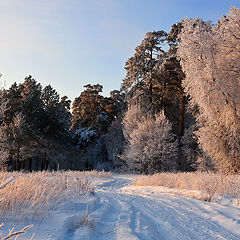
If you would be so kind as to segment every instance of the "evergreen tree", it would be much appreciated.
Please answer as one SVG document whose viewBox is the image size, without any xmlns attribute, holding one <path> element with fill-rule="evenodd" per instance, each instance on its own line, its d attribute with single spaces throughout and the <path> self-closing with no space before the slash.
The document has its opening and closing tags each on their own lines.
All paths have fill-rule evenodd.
<svg viewBox="0 0 240 240">
<path fill-rule="evenodd" d="M 6 142 L 8 142 L 11 155 L 11 158 L 17 162 L 17 170 L 19 170 L 20 160 L 24 160 L 29 157 L 29 168 L 30 170 L 32 157 L 42 155 L 42 169 L 44 169 L 46 165 L 48 155 L 57 148 L 64 144 L 66 145 L 68 141 L 71 146 L 71 139 L 69 129 L 71 124 L 70 101 L 65 97 L 60 98 L 59 94 L 50 85 L 42 89 L 41 85 L 33 78 L 30 76 L 25 78 L 24 82 L 21 85 L 13 84 L 7 92 L 7 109 L 5 113 L 5 130 L 7 138 Z"/>
<path fill-rule="evenodd" d="M 41 96 L 42 86 L 38 83 L 37 83 L 35 79 L 30 76 L 26 77 L 24 82 L 23 83 L 19 85 L 20 93 L 22 97 L 22 113 L 27 123 L 32 130 L 35 136 L 35 140 L 40 139 L 44 131 L 45 123 L 46 125 L 45 120 L 47 116 L 45 111 L 44 108 L 44 104 L 40 97 Z"/>
<path fill-rule="evenodd" d="M 18 86 L 16 82 L 15 83 L 11 85 L 11 86 L 7 91 L 7 97 L 8 101 L 7 105 L 7 109 L 5 113 L 6 118 L 5 120 L 7 124 L 10 124 L 12 122 L 15 115 L 17 113 L 21 112 L 22 108 L 22 101 L 23 97 L 21 95 L 21 90 L 19 86 Z"/>
<path fill-rule="evenodd" d="M 6 126 L 5 122 L 6 120 L 7 102 L 8 102 L 6 98 L 6 91 L 3 89 L 1 89 L 0 92 L 0 166 L 3 170 L 4 169 L 6 168 L 6 164 L 9 159 L 9 148 L 7 139 Z"/>
<path fill-rule="evenodd" d="M 73 139 L 78 149 L 81 150 L 81 158 L 84 162 L 85 168 L 90 169 L 97 166 L 104 166 L 103 162 L 108 161 L 108 151 L 109 143 L 106 138 L 106 134 L 111 123 L 117 118 L 119 113 L 121 109 L 122 99 L 122 94 L 118 91 L 112 91 L 109 97 L 104 97 L 100 94 L 103 88 L 100 84 L 92 85 L 89 84 L 83 87 L 87 88 L 81 93 L 79 97 L 74 100 L 72 108 L 73 117 L 71 129 L 73 133 Z"/>
<path fill-rule="evenodd" d="M 152 108 L 153 100 L 153 86 L 156 81 L 155 76 L 155 68 L 159 61 L 159 57 L 165 54 L 164 50 L 162 49 L 165 43 L 166 43 L 166 39 L 167 33 L 163 31 L 151 32 L 146 33 L 146 36 L 139 46 L 136 47 L 134 56 L 128 59 L 126 63 L 125 69 L 127 73 L 125 78 L 122 83 L 122 90 L 128 92 L 136 86 L 142 89 L 144 95 L 146 95 L 148 99 L 148 103 L 150 104 L 150 108 Z"/>
<path fill-rule="evenodd" d="M 83 87 L 87 88 L 81 93 L 79 97 L 75 99 L 72 106 L 72 110 L 73 116 L 71 129 L 76 130 L 79 128 L 90 128 L 96 130 L 99 135 L 106 133 L 108 126 L 111 122 L 116 116 L 117 112 L 117 107 L 114 100 L 111 98 L 104 97 L 98 93 L 102 92 L 102 86 L 98 84 L 96 85 L 91 85 L 89 84 Z"/>
<path fill-rule="evenodd" d="M 139 104 L 148 111 L 151 110 L 152 113 L 156 113 L 164 109 L 166 115 L 173 125 L 173 129 L 175 133 L 181 136 L 183 135 L 184 117 L 185 104 L 186 98 L 181 83 L 184 76 L 179 61 L 176 57 L 176 52 L 178 44 L 178 35 L 182 27 L 181 23 L 173 25 L 169 33 L 162 31 L 147 33 L 145 38 L 142 42 L 136 49 L 135 55 L 127 60 L 125 68 L 127 72 L 126 77 L 123 81 L 122 86 L 122 90 L 127 92 L 127 102 L 130 104 Z M 169 49 L 166 50 L 168 45 Z"/>
<path fill-rule="evenodd" d="M 111 125 L 108 129 L 108 131 L 105 138 L 105 143 L 108 157 L 108 161 L 111 163 L 113 168 L 122 168 L 124 165 L 125 164 L 120 157 L 123 153 L 125 145 L 125 140 L 124 138 L 122 125 L 121 120 L 121 116 L 118 116 L 111 124 Z"/>
<path fill-rule="evenodd" d="M 43 131 L 42 136 L 41 145 L 42 143 L 42 165 L 41 169 L 44 170 L 46 167 L 48 162 L 47 159 L 50 155 L 50 153 L 58 149 L 62 148 L 64 144 L 71 144 L 71 141 L 69 129 L 71 124 L 70 101 L 66 96 L 62 97 L 60 101 L 60 95 L 49 85 L 42 90 L 40 98 L 42 100 L 45 113 L 45 122 Z M 52 164 L 52 162 L 49 163 Z"/>
<path fill-rule="evenodd" d="M 43 89 L 40 97 L 43 102 L 43 106 L 46 113 L 46 126 L 44 131 L 45 137 L 52 138 L 58 138 L 69 134 L 69 130 L 71 122 L 70 104 L 70 100 L 68 100 L 66 96 L 62 97 L 60 101 L 60 95 L 49 85 Z"/>
</svg>

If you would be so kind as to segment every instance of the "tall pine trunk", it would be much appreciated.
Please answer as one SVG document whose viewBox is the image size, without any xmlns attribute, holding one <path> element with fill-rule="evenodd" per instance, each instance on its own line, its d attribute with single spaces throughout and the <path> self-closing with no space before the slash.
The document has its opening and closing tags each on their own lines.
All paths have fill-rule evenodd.
<svg viewBox="0 0 240 240">
<path fill-rule="evenodd" d="M 149 87 L 149 99 L 151 110 L 152 115 L 153 113 L 153 90 L 152 75 L 152 68 L 151 71 L 149 82 L 150 80 Z M 151 50 L 150 59 L 151 63 L 152 62 L 153 54 L 153 50 Z"/>
<path fill-rule="evenodd" d="M 36 161 L 36 165 L 35 166 L 37 172 L 38 170 L 38 165 L 39 159 L 37 157 Z"/>
<path fill-rule="evenodd" d="M 179 142 L 178 159 L 178 170 L 183 171 L 185 170 L 185 163 L 183 161 L 183 156 L 182 158 L 183 153 L 182 148 L 181 138 L 184 134 L 184 128 L 185 112 L 186 97 L 183 93 L 181 97 L 180 113 L 179 130 L 178 142 Z"/>
<path fill-rule="evenodd" d="M 29 158 L 28 161 L 28 171 L 31 172 L 32 172 L 32 158 Z"/>
<path fill-rule="evenodd" d="M 20 160 L 20 149 L 18 146 L 17 151 L 17 171 L 20 171 L 21 166 L 20 163 L 21 165 Z"/>
<path fill-rule="evenodd" d="M 45 170 L 46 161 L 47 155 L 46 151 L 45 151 L 42 157 L 41 171 Z"/>
<path fill-rule="evenodd" d="M 49 162 L 50 161 L 46 160 L 45 169 L 46 172 L 48 170 Z"/>
<path fill-rule="evenodd" d="M 180 114 L 179 129 L 179 136 L 183 136 L 184 134 L 184 126 L 185 110 L 186 96 L 183 94 L 181 98 Z"/>
</svg>

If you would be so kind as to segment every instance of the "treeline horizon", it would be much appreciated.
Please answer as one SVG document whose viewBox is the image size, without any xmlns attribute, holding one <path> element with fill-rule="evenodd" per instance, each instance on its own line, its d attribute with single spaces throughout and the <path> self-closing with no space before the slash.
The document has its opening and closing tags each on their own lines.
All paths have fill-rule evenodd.
<svg viewBox="0 0 240 240">
<path fill-rule="evenodd" d="M 168 33 L 162 30 L 145 33 L 145 37 L 135 49 L 134 55 L 127 60 L 125 67 L 126 75 L 121 84 L 121 89 L 111 91 L 109 97 L 102 96 L 103 85 L 97 84 L 88 84 L 84 86 L 84 90 L 72 102 L 65 96 L 61 97 L 50 85 L 43 87 L 31 76 L 26 77 L 23 83 L 12 84 L 10 88 L 1 90 L 0 127 L 1 140 L 0 145 L 1 156 L 0 161 L 3 170 L 40 170 L 63 169 L 82 170 L 99 169 L 150 174 L 169 171 L 211 171 L 226 174 L 240 173 L 240 161 L 239 157 L 240 149 L 240 100 L 238 89 L 240 84 L 239 65 L 240 51 L 239 47 L 240 31 L 240 9 L 233 7 L 228 14 L 218 21 L 216 25 L 204 21 L 200 18 L 186 19 L 173 25 Z"/>
</svg>

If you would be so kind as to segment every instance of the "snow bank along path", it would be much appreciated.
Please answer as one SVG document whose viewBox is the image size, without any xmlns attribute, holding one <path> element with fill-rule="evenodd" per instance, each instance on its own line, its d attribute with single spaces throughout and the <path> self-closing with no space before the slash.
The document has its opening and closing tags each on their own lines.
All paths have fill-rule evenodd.
<svg viewBox="0 0 240 240">
<path fill-rule="evenodd" d="M 131 186 L 133 177 L 119 175 L 109 179 L 104 180 L 96 186 L 95 200 L 89 207 L 91 212 L 89 217 L 95 221 L 95 227 L 92 229 L 80 228 L 76 231 L 72 239 L 96 239 L 100 240 L 117 239 L 123 240 L 127 239 L 138 240 L 136 239 L 147 240 L 153 239 L 160 240 L 169 239 L 178 240 L 197 239 L 201 240 L 218 239 L 222 239 L 231 240 L 240 239 L 240 209 L 236 207 L 226 207 L 218 204 L 201 201 L 159 191 L 150 191 L 151 187 L 139 187 Z"/>
<path fill-rule="evenodd" d="M 35 232 L 35 239 L 43 239 L 76 240 L 80 239 L 105 240 L 115 239 L 124 240 L 180 240 L 209 240 L 213 239 L 230 240 L 240 240 L 240 208 L 223 206 L 216 203 L 211 203 L 164 192 L 161 187 L 141 187 L 131 186 L 134 176 L 126 175 L 115 175 L 111 178 L 94 179 L 96 187 L 95 195 L 83 197 L 74 201 L 65 203 L 61 208 L 51 213 L 42 223 L 36 223 L 33 229 L 29 230 L 25 236 L 18 239 L 30 239 L 32 233 Z M 78 226 L 79 216 L 82 216 L 88 207 L 88 218 L 94 220 L 94 227 Z"/>
</svg>

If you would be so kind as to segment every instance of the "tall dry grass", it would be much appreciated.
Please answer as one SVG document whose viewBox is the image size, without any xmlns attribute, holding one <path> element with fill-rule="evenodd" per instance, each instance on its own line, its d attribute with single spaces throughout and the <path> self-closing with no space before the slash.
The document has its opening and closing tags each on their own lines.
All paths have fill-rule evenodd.
<svg viewBox="0 0 240 240">
<path fill-rule="evenodd" d="M 70 229 L 75 229 L 79 228 L 83 226 L 86 226 L 90 228 L 94 228 L 95 225 L 94 220 L 89 218 L 88 207 L 87 205 L 87 208 L 84 214 L 85 215 L 79 215 L 76 217 L 71 219 L 70 224 L 69 222 Z"/>
<path fill-rule="evenodd" d="M 5 217 L 9 217 L 17 222 L 21 222 L 24 220 L 28 220 L 37 218 L 41 220 L 51 210 L 55 209 L 64 201 L 75 196 L 80 196 L 93 191 L 89 180 L 79 172 L 67 172 L 51 172 L 21 173 L 17 172 L 9 173 L 0 172 L 0 186 L 9 180 L 12 180 L 0 190 L 0 216 L 3 220 Z"/>
<path fill-rule="evenodd" d="M 103 170 L 101 171 L 92 170 L 90 171 L 84 171 L 80 172 L 82 176 L 96 177 L 99 178 L 112 177 L 112 172 L 107 172 Z"/>
<path fill-rule="evenodd" d="M 141 186 L 163 186 L 171 188 L 179 189 L 184 190 L 197 190 L 210 195 L 210 197 L 221 195 L 229 195 L 240 199 L 240 175 L 224 175 L 209 173 L 201 173 L 199 172 L 195 173 L 191 173 L 162 173 L 156 174 L 149 176 L 140 176 L 135 180 L 134 185 Z"/>
</svg>

